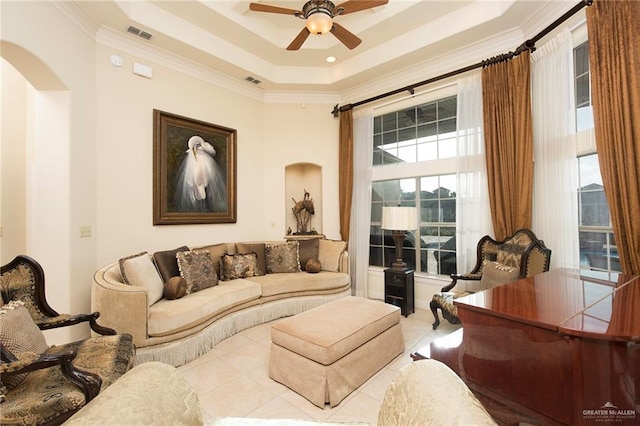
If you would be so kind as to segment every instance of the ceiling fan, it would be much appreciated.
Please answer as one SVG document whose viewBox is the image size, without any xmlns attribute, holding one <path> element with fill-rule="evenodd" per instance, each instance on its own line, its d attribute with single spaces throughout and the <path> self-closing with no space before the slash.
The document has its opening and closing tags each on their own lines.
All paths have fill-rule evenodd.
<svg viewBox="0 0 640 426">
<path fill-rule="evenodd" d="M 389 0 L 348 0 L 336 6 L 333 2 L 326 0 L 311 0 L 306 2 L 301 10 L 292 9 L 258 3 L 250 3 L 250 10 L 254 11 L 292 15 L 299 18 L 306 20 L 306 25 L 288 46 L 286 50 L 298 50 L 306 40 L 310 34 L 325 34 L 330 32 L 349 49 L 353 49 L 360 44 L 362 40 L 339 24 L 333 21 L 334 17 L 360 11 L 387 4 Z"/>
</svg>

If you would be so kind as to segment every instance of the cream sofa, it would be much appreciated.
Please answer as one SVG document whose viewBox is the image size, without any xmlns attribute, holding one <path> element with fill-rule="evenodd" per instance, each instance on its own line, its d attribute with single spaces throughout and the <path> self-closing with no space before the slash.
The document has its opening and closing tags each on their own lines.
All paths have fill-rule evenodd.
<svg viewBox="0 0 640 426">
<path fill-rule="evenodd" d="M 123 258 L 99 269 L 94 275 L 91 298 L 92 310 L 100 312 L 100 324 L 131 335 L 136 348 L 136 364 L 151 361 L 160 361 L 177 367 L 199 357 L 219 342 L 244 329 L 279 318 L 293 315 L 336 299 L 350 295 L 349 258 L 343 241 L 317 240 L 309 244 L 295 241 L 235 243 L 223 243 L 190 249 L 185 246 L 177 249 Z M 192 292 L 178 299 L 171 300 L 158 295 L 157 283 L 150 287 L 149 282 L 166 282 L 166 277 L 177 272 L 161 274 L 163 264 L 160 254 L 169 259 L 177 253 L 192 250 L 200 252 L 208 251 L 213 263 L 218 267 L 221 257 L 252 252 L 260 258 L 260 248 L 264 247 L 266 264 L 270 254 L 283 245 L 297 245 L 297 262 L 304 264 L 307 258 L 317 257 L 323 269 L 316 274 L 305 271 L 267 273 L 263 275 L 218 281 L 217 285 Z M 132 258 L 140 265 L 134 272 L 123 270 L 121 264 Z M 135 277 L 134 285 L 126 283 L 126 277 Z"/>
<path fill-rule="evenodd" d="M 366 422 L 318 422 L 290 419 L 228 418 L 208 419 L 204 422 L 198 397 L 191 386 L 177 369 L 162 363 L 150 362 L 133 368 L 69 419 L 66 425 L 116 425 L 120 426 L 149 424 L 158 425 L 259 426 L 334 426 L 341 425 L 362 426 L 371 425 Z M 387 389 L 378 414 L 377 426 L 475 425 L 493 425 L 497 424 L 460 378 L 443 363 L 428 359 L 414 362 L 404 367 Z"/>
</svg>

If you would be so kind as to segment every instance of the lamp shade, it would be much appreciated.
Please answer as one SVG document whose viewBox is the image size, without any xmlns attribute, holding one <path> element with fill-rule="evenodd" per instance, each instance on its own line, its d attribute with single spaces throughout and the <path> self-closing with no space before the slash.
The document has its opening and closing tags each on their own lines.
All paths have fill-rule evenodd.
<svg viewBox="0 0 640 426">
<path fill-rule="evenodd" d="M 323 10 L 322 9 L 309 15 L 306 19 L 306 26 L 310 33 L 317 35 L 324 34 L 328 33 L 331 29 L 333 25 L 332 17 Z"/>
<path fill-rule="evenodd" d="M 414 207 L 383 207 L 382 216 L 382 229 L 391 230 L 412 230 L 417 229 L 417 209 Z"/>
</svg>

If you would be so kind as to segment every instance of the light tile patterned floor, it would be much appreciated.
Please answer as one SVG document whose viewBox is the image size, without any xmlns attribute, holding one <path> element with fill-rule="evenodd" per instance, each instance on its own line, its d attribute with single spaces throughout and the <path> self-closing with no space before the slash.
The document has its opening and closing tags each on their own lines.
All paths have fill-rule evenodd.
<svg viewBox="0 0 640 426">
<path fill-rule="evenodd" d="M 324 409 L 317 407 L 298 394 L 268 377 L 271 323 L 260 325 L 243 331 L 221 342 L 205 355 L 179 368 L 194 387 L 199 396 L 205 421 L 211 418 L 228 416 L 235 417 L 280 418 L 327 421 L 365 421 L 375 424 L 377 420 L 377 413 L 386 389 L 401 368 L 411 362 L 409 354 L 427 345 L 432 341 L 459 328 L 443 321 L 437 331 L 432 331 L 433 318 L 430 311 L 416 309 L 415 313 L 401 319 L 406 351 L 343 400 L 338 406 L 331 408 L 327 405 Z"/>
</svg>

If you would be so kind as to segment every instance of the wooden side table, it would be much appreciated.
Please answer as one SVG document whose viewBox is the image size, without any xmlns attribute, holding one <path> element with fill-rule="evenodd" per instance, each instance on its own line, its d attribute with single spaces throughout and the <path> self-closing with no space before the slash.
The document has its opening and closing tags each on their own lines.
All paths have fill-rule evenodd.
<svg viewBox="0 0 640 426">
<path fill-rule="evenodd" d="M 414 294 L 414 270 L 410 269 L 405 269 L 389 268 L 384 271 L 385 275 L 385 302 L 397 306 L 401 308 L 401 314 L 406 317 L 411 313 L 415 313 Z"/>
</svg>

